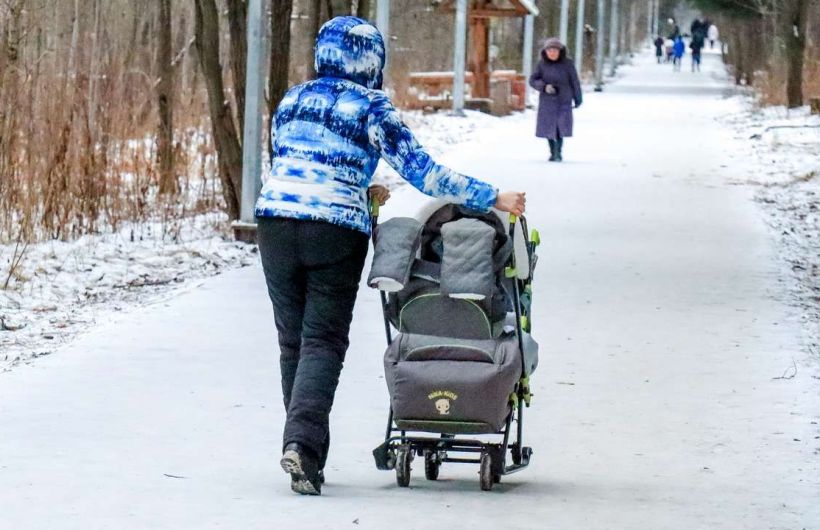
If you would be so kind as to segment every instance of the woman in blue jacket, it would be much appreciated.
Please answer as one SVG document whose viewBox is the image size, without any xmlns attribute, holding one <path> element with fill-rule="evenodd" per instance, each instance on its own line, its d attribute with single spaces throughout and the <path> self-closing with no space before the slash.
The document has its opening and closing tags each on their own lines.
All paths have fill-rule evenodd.
<svg viewBox="0 0 820 530">
<path fill-rule="evenodd" d="M 316 41 L 315 64 L 318 78 L 291 88 L 280 103 L 272 122 L 273 156 L 271 172 L 256 205 L 260 253 L 278 334 L 283 395 L 287 416 L 284 430 L 282 468 L 291 475 L 291 488 L 298 493 L 320 495 L 329 444 L 328 419 L 348 344 L 349 326 L 366 254 L 371 226 L 368 208 L 368 189 L 379 158 L 383 158 L 407 181 L 424 193 L 485 212 L 492 207 L 518 215 L 524 212 L 525 195 L 517 192 L 500 193 L 490 185 L 435 163 L 413 136 L 381 88 L 385 54 L 383 37 L 373 25 L 357 17 L 338 17 L 323 25 Z M 376 187 L 373 194 L 383 203 L 388 194 L 384 188 Z"/>
</svg>

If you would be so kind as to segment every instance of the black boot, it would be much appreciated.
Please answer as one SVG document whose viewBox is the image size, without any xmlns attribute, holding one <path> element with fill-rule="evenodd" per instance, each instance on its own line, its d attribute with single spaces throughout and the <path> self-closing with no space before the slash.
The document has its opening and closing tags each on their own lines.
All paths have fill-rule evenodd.
<svg viewBox="0 0 820 530">
<path fill-rule="evenodd" d="M 556 144 L 555 151 L 555 161 L 560 162 L 563 160 L 562 156 L 563 138 L 558 138 L 555 143 Z"/>
<path fill-rule="evenodd" d="M 549 161 L 555 161 L 557 160 L 556 155 L 556 141 L 551 139 L 548 139 L 548 140 L 550 151 L 551 157 L 550 155 Z"/>
<path fill-rule="evenodd" d="M 296 443 L 289 443 L 285 447 L 280 464 L 284 471 L 291 475 L 291 487 L 293 491 L 305 495 L 321 495 L 322 475 L 318 468 L 318 459 L 308 450 Z"/>
</svg>

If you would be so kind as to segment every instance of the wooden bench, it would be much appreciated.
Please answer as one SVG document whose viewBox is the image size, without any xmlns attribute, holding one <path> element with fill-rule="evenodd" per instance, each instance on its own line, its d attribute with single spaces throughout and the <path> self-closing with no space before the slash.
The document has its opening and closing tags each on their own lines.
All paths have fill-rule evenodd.
<svg viewBox="0 0 820 530">
<path fill-rule="evenodd" d="M 453 71 L 441 71 L 437 72 L 414 72 L 409 74 L 408 101 L 407 106 L 411 109 L 423 109 L 427 108 L 440 109 L 450 108 L 452 104 L 452 91 L 454 75 Z M 488 107 L 498 109 L 492 113 L 506 113 L 506 109 L 517 110 L 524 110 L 526 102 L 526 81 L 523 75 L 519 74 L 513 70 L 498 70 L 491 73 L 491 84 L 509 84 L 509 90 L 503 88 L 494 92 L 498 94 L 505 94 L 506 101 L 495 101 Z M 488 106 L 487 98 L 472 98 L 472 85 L 474 81 L 474 76 L 472 72 L 465 72 L 465 107 L 485 110 Z"/>
</svg>

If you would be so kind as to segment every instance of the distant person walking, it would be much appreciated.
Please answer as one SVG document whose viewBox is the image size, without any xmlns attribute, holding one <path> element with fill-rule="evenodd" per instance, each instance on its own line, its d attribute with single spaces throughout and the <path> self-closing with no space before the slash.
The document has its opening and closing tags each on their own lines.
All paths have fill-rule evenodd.
<svg viewBox="0 0 820 530">
<path fill-rule="evenodd" d="M 701 59 L 701 52 L 704 44 L 702 40 L 698 39 L 693 39 L 689 47 L 690 47 L 692 56 L 692 72 L 700 71 Z"/>
<path fill-rule="evenodd" d="M 678 36 L 674 43 L 673 48 L 673 67 L 675 71 L 680 71 L 683 57 L 685 53 L 685 44 L 682 37 Z"/>
<path fill-rule="evenodd" d="M 696 18 L 692 23 L 690 27 L 690 34 L 693 39 L 699 36 L 701 39 L 705 39 L 708 27 L 701 20 Z"/>
<path fill-rule="evenodd" d="M 549 160 L 559 162 L 563 160 L 562 155 L 563 139 L 573 135 L 573 101 L 575 109 L 582 105 L 582 92 L 578 74 L 572 60 L 568 58 L 565 45 L 556 37 L 547 40 L 541 53 L 541 57 L 529 80 L 530 86 L 539 92 L 539 104 L 537 120 L 536 137 L 547 138 L 551 155 Z"/>
<path fill-rule="evenodd" d="M 654 43 L 656 50 L 656 55 L 657 63 L 660 64 L 662 63 L 662 59 L 664 55 L 664 45 L 665 41 L 661 36 L 657 36 L 653 43 Z"/>
<path fill-rule="evenodd" d="M 719 37 L 719 30 L 715 24 L 710 25 L 707 33 L 707 37 L 709 41 L 710 45 L 710 49 L 713 49 L 715 43 Z"/>
<path fill-rule="evenodd" d="M 672 27 L 672 29 L 668 37 L 670 39 L 674 40 L 681 35 L 679 26 L 673 18 L 668 18 L 668 25 Z"/>
</svg>

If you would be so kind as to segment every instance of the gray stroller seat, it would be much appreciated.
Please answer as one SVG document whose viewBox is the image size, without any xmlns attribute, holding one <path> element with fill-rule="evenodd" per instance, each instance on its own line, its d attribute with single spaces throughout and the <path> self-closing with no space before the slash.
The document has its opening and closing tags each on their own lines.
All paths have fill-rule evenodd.
<svg viewBox="0 0 820 530">
<path fill-rule="evenodd" d="M 448 204 L 422 222 L 407 218 L 391 219 L 378 227 L 374 260 L 368 283 L 389 293 L 385 315 L 399 332 L 385 353 L 384 365 L 394 418 L 399 429 L 450 434 L 496 433 L 504 427 L 512 407 L 516 386 L 522 377 L 527 377 L 537 366 L 537 345 L 527 333 L 522 336 L 525 352 L 521 351 L 515 331 L 515 321 L 509 285 L 518 279 L 505 277 L 505 267 L 513 250 L 502 221 L 494 214 L 482 214 Z"/>
</svg>

